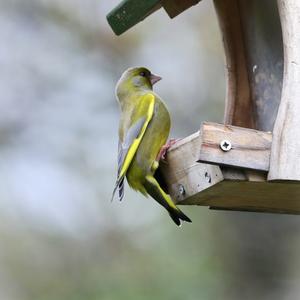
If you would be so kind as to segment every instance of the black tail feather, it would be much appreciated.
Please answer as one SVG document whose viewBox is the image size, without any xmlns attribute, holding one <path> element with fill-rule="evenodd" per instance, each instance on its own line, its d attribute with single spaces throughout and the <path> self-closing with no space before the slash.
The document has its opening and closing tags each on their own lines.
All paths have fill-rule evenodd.
<svg viewBox="0 0 300 300">
<path fill-rule="evenodd" d="M 178 209 L 176 211 L 175 209 L 171 210 L 169 208 L 169 214 L 172 219 L 177 226 L 180 226 L 181 224 L 181 220 L 186 222 L 190 222 L 190 223 L 192 222 L 190 218 L 185 215 L 182 211 Z"/>
<path fill-rule="evenodd" d="M 116 191 L 118 190 L 118 195 L 119 201 L 123 201 L 122 200 L 124 196 L 124 177 L 122 177 L 117 180 L 112 194 L 111 201 L 111 203 L 114 199 Z"/>
<path fill-rule="evenodd" d="M 144 186 L 148 194 L 152 197 L 161 205 L 168 211 L 170 216 L 176 225 L 179 226 L 181 225 L 181 221 L 192 222 L 185 214 L 172 203 L 172 205 L 170 205 L 171 200 L 170 196 L 165 193 L 160 187 L 159 184 L 154 177 L 146 177 L 145 181 Z"/>
</svg>

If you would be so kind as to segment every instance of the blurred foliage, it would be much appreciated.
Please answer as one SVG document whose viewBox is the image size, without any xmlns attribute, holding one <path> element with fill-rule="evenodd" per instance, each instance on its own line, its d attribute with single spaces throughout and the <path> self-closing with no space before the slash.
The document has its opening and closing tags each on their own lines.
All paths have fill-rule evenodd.
<svg viewBox="0 0 300 300">
<path fill-rule="evenodd" d="M 115 37 L 106 23 L 105 15 L 119 1 L 73 0 L 0 0 L 0 66 L 0 108 L 2 115 L 0 122 L 0 299 L 10 300 L 155 299 L 298 299 L 299 291 L 298 251 L 300 222 L 296 216 L 280 216 L 210 211 L 206 208 L 183 207 L 194 223 L 177 229 L 162 209 L 154 202 L 128 190 L 123 203 L 109 203 L 115 177 L 118 117 L 118 109 L 114 96 L 114 86 L 121 73 L 129 66 L 145 65 L 164 78 L 156 90 L 167 102 L 173 118 L 173 136 L 185 136 L 198 130 L 201 120 L 221 121 L 224 107 L 224 80 L 222 48 L 215 15 L 211 3 L 204 1 L 173 20 L 169 20 L 163 11 L 158 12 L 122 36 Z"/>
</svg>

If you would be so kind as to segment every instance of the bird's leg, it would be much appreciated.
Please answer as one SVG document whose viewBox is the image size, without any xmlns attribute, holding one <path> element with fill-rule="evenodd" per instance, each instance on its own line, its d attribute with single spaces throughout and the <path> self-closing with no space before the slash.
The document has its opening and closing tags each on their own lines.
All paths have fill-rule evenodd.
<svg viewBox="0 0 300 300">
<path fill-rule="evenodd" d="M 158 161 L 162 160 L 166 160 L 166 156 L 168 149 L 172 146 L 178 141 L 181 139 L 170 139 L 166 144 L 162 146 L 157 156 L 156 160 Z"/>
</svg>

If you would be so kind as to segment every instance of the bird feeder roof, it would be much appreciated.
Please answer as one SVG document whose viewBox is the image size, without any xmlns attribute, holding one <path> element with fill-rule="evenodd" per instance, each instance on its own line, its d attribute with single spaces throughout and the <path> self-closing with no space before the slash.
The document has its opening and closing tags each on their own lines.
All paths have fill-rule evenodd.
<svg viewBox="0 0 300 300">
<path fill-rule="evenodd" d="M 163 7 L 165 11 L 166 11 L 170 18 L 173 18 L 185 10 L 194 5 L 200 2 L 202 0 L 123 0 L 120 4 L 111 11 L 107 16 L 107 20 L 112 29 L 116 35 L 120 35 L 141 21 L 154 12 Z"/>
</svg>

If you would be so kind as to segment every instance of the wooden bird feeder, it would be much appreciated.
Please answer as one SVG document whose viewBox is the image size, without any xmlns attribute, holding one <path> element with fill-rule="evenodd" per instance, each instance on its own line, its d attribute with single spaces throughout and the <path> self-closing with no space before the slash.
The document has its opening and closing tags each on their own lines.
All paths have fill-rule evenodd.
<svg viewBox="0 0 300 300">
<path fill-rule="evenodd" d="M 163 175 L 166 187 L 173 200 L 180 204 L 204 205 L 217 209 L 242 210 L 299 214 L 300 210 L 300 0 L 295 0 L 213 0 L 223 38 L 226 61 L 227 90 L 224 120 L 224 124 L 204 122 L 199 131 L 175 144 L 169 151 L 167 164 L 162 164 L 160 170 Z M 174 17 L 200 1 L 194 0 L 125 0 L 108 15 L 108 21 L 116 34 L 120 34 L 133 26 L 159 8 L 163 7 L 170 17 Z"/>
</svg>

